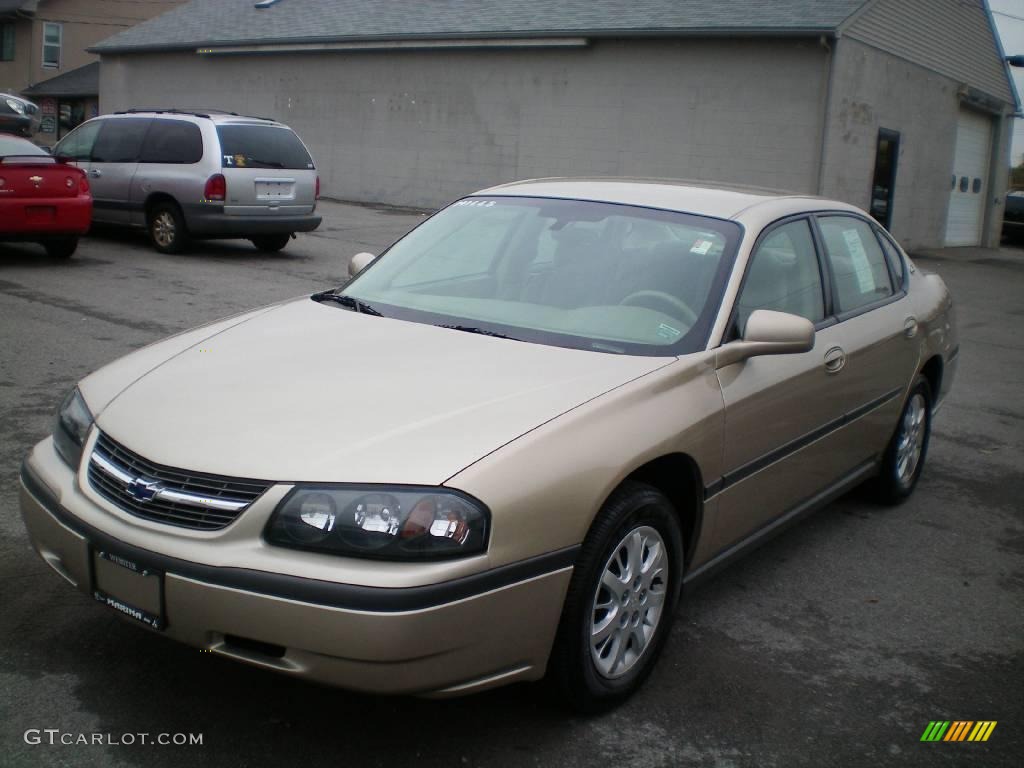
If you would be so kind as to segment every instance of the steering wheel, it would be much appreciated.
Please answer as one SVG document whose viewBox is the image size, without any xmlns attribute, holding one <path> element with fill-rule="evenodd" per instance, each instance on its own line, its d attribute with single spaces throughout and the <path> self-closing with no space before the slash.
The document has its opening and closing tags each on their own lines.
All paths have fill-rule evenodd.
<svg viewBox="0 0 1024 768">
<path fill-rule="evenodd" d="M 659 307 L 651 307 L 652 303 L 656 304 L 660 302 L 663 310 L 667 305 L 672 311 L 665 313 L 675 317 L 679 317 L 687 322 L 692 326 L 697 323 L 698 317 L 688 304 L 676 296 L 657 290 L 639 290 L 627 296 L 619 302 L 620 305 L 629 306 L 638 306 L 657 309 Z"/>
</svg>

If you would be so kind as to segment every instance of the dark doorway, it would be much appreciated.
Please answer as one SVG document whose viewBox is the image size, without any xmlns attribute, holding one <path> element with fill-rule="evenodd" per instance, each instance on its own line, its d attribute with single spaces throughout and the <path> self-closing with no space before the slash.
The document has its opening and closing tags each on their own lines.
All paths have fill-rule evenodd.
<svg viewBox="0 0 1024 768">
<path fill-rule="evenodd" d="M 876 156 L 872 186 L 870 209 L 870 215 L 888 230 L 891 224 L 900 139 L 900 132 L 883 128 L 879 130 L 877 142 Z"/>
</svg>

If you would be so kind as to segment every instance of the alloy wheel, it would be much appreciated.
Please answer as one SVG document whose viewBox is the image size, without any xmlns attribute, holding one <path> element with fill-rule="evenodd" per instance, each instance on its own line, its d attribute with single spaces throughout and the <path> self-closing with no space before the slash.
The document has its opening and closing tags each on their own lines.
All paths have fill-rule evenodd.
<svg viewBox="0 0 1024 768">
<path fill-rule="evenodd" d="M 658 531 L 651 526 L 642 526 L 629 531 L 614 548 L 602 571 L 601 580 L 594 594 L 590 632 L 591 657 L 600 675 L 608 679 L 621 677 L 635 666 L 649 646 L 661 619 L 666 596 L 669 563 L 666 545 Z"/>
</svg>

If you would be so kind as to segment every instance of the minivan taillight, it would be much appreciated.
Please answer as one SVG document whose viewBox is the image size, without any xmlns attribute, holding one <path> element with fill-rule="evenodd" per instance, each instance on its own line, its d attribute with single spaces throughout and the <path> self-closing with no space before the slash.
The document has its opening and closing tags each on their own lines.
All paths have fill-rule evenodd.
<svg viewBox="0 0 1024 768">
<path fill-rule="evenodd" d="M 315 199 L 319 200 L 320 194 L 320 180 L 317 174 L 315 182 Z"/>
<path fill-rule="evenodd" d="M 207 180 L 204 191 L 204 199 L 208 201 L 224 201 L 226 198 L 226 182 L 225 177 L 221 174 L 215 174 Z"/>
</svg>

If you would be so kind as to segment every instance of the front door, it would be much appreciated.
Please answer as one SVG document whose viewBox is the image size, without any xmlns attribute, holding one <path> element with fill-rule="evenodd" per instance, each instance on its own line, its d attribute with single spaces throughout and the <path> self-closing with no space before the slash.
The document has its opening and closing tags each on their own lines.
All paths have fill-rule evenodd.
<svg viewBox="0 0 1024 768">
<path fill-rule="evenodd" d="M 803 316 L 817 325 L 815 347 L 806 353 L 755 357 L 718 371 L 725 407 L 725 448 L 717 521 L 713 532 L 719 551 L 755 532 L 834 481 L 840 472 L 842 461 L 831 448 L 839 441 L 847 396 L 843 389 L 846 378 L 842 328 L 828 317 L 820 263 L 809 219 L 801 218 L 778 225 L 763 236 L 752 255 L 736 307 L 736 332 L 743 328 L 751 312 L 761 308 Z"/>
</svg>

